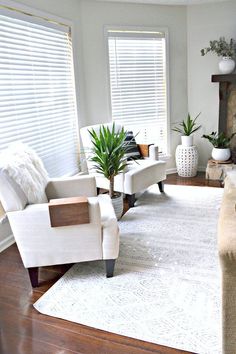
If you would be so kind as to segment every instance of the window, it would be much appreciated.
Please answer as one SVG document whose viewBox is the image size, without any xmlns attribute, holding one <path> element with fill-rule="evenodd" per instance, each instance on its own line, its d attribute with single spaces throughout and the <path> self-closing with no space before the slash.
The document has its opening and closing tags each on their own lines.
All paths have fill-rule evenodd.
<svg viewBox="0 0 236 354">
<path fill-rule="evenodd" d="M 167 153 L 167 88 L 166 65 L 166 40 L 164 32 L 146 31 L 141 31 L 107 30 L 108 38 L 109 64 L 112 116 L 112 119 L 124 125 L 126 129 L 131 130 L 136 134 L 138 133 L 136 140 L 142 142 L 158 144 L 163 153 Z"/>
<path fill-rule="evenodd" d="M 13 141 L 20 140 L 35 149 L 43 161 L 48 172 L 51 177 L 74 174 L 78 171 L 77 132 L 77 123 L 73 68 L 72 45 L 70 27 L 12 10 L 0 9 L 0 135 L 0 151 L 5 148 Z"/>
</svg>

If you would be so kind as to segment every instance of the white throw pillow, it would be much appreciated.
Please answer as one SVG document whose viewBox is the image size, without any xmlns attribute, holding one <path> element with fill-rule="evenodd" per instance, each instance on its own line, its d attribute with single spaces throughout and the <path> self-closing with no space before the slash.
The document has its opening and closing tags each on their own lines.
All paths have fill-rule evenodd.
<svg viewBox="0 0 236 354">
<path fill-rule="evenodd" d="M 48 175 L 45 169 L 41 160 L 35 152 L 28 146 L 20 142 L 16 142 L 11 144 L 8 148 L 1 152 L 0 157 L 0 168 L 8 174 L 19 186 L 25 194 L 28 200 L 28 204 L 43 203 L 48 202 L 45 192 L 45 188 L 48 182 Z"/>
</svg>

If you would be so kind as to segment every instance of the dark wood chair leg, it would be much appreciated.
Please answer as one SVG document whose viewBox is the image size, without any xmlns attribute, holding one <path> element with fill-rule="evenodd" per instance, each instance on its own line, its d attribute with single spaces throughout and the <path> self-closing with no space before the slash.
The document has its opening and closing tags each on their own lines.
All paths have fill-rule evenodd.
<svg viewBox="0 0 236 354">
<path fill-rule="evenodd" d="M 100 193 L 100 189 L 101 188 L 97 187 L 97 195 L 101 194 Z"/>
<path fill-rule="evenodd" d="M 34 288 L 39 286 L 38 281 L 38 267 L 31 267 L 33 268 L 28 268 L 28 271 L 32 287 Z"/>
<path fill-rule="evenodd" d="M 162 194 L 164 191 L 164 183 L 165 182 L 162 181 L 158 182 L 159 189 Z"/>
<path fill-rule="evenodd" d="M 113 259 L 108 259 L 110 260 L 105 260 L 106 268 L 106 277 L 108 278 L 113 277 L 114 269 L 115 265 L 115 261 L 117 260 Z"/>
<path fill-rule="evenodd" d="M 135 194 L 130 194 L 132 195 L 127 194 L 128 205 L 130 209 L 131 208 L 134 207 L 135 201 Z"/>
</svg>

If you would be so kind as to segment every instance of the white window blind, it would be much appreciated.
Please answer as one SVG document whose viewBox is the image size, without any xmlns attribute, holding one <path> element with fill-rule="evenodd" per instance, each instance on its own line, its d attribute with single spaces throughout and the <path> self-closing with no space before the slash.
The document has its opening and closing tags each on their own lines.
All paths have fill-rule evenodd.
<svg viewBox="0 0 236 354">
<path fill-rule="evenodd" d="M 6 14 L 0 9 L 0 150 L 6 148 L 11 142 L 22 141 L 35 149 L 43 161 L 50 176 L 59 176 L 72 174 L 78 171 L 78 155 L 76 107 L 73 69 L 72 46 L 69 27 L 48 22 L 12 11 Z"/>
<path fill-rule="evenodd" d="M 136 134 L 138 133 L 136 140 L 140 142 L 153 143 L 158 144 L 164 154 L 167 150 L 167 104 L 166 81 L 166 45 L 165 34 L 157 32 L 127 31 L 122 31 L 108 30 L 109 65 L 112 114 L 112 119 L 124 125 L 126 129 L 132 130 Z"/>
</svg>

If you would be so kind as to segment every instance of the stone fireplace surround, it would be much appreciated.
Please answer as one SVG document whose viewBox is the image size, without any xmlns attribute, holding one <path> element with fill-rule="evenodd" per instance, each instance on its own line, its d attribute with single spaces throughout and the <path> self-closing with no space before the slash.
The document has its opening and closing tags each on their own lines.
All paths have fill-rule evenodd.
<svg viewBox="0 0 236 354">
<path fill-rule="evenodd" d="M 212 75 L 212 82 L 219 82 L 219 115 L 218 132 L 225 132 L 229 136 L 234 132 L 236 132 L 236 74 L 225 74 L 223 75 Z M 232 160 L 235 165 L 236 163 L 236 135 L 231 142 L 231 146 Z"/>
</svg>

